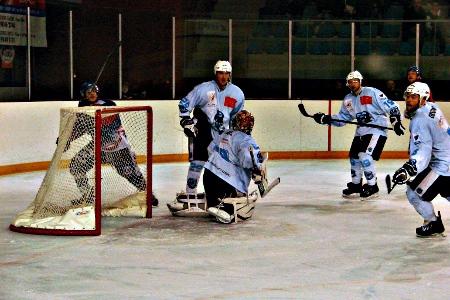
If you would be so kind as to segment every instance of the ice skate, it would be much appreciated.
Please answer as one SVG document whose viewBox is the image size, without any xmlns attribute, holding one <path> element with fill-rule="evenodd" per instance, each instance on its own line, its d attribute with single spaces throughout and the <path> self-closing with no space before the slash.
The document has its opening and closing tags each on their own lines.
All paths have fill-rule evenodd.
<svg viewBox="0 0 450 300">
<path fill-rule="evenodd" d="M 425 237 L 423 238 L 429 237 L 433 237 L 440 236 L 444 237 L 446 236 L 444 233 L 445 229 L 443 224 L 441 218 L 440 212 L 438 211 L 437 221 L 432 221 L 417 228 L 416 229 L 416 233 L 417 237 Z"/>
<path fill-rule="evenodd" d="M 209 214 L 215 217 L 217 221 L 222 223 L 229 224 L 233 221 L 234 217 L 225 211 L 217 207 L 211 207 L 207 210 Z"/>
<path fill-rule="evenodd" d="M 152 193 L 152 207 L 157 207 L 159 205 L 159 201 L 157 197 Z"/>
<path fill-rule="evenodd" d="M 379 188 L 378 188 L 377 184 L 373 185 L 364 184 L 362 188 L 362 190 L 360 194 L 361 200 L 367 200 L 372 199 L 378 197 Z"/>
<path fill-rule="evenodd" d="M 355 184 L 351 182 L 347 183 L 347 188 L 342 191 L 342 196 L 345 198 L 355 198 L 359 197 L 362 190 L 362 185 L 361 183 L 357 184 Z"/>
</svg>

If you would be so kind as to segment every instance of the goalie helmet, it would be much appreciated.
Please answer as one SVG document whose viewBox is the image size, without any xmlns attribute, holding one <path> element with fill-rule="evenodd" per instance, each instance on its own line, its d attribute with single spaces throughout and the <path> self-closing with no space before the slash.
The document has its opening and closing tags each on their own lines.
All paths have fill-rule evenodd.
<svg viewBox="0 0 450 300">
<path fill-rule="evenodd" d="M 241 131 L 249 135 L 251 134 L 254 124 L 254 118 L 252 114 L 246 110 L 241 110 L 243 111 L 238 112 L 234 118 L 233 117 L 232 126 L 233 130 L 236 130 Z"/>
<path fill-rule="evenodd" d="M 410 94 L 415 94 L 419 95 L 421 101 L 424 97 L 426 101 L 427 100 L 428 100 L 430 95 L 430 91 L 429 86 L 425 83 L 419 82 L 415 82 L 407 87 L 404 93 L 404 99 L 406 100 L 407 95 Z"/>
<path fill-rule="evenodd" d="M 218 60 L 215 65 L 214 68 L 214 74 L 216 74 L 216 72 L 226 72 L 230 73 L 232 72 L 232 68 L 230 62 L 226 61 Z"/>
<path fill-rule="evenodd" d="M 80 93 L 82 97 L 86 97 L 86 93 L 88 92 L 95 91 L 97 94 L 99 91 L 99 89 L 97 85 L 93 82 L 89 81 L 86 81 L 82 83 L 80 87 Z"/>
<path fill-rule="evenodd" d="M 348 81 L 351 80 L 358 79 L 362 85 L 362 81 L 363 77 L 361 73 L 358 71 L 357 70 L 350 72 L 346 77 L 346 84 L 348 87 Z"/>
<path fill-rule="evenodd" d="M 415 72 L 417 75 L 417 79 L 420 80 L 422 79 L 422 74 L 421 69 L 417 66 L 413 65 L 415 66 L 410 66 L 407 70 L 406 74 L 407 76 L 409 72 Z"/>
</svg>

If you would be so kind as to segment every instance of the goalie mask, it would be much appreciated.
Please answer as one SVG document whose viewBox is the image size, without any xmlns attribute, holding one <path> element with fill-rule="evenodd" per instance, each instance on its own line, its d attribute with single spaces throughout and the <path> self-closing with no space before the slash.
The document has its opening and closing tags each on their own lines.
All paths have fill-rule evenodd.
<svg viewBox="0 0 450 300">
<path fill-rule="evenodd" d="M 82 97 L 86 97 L 86 93 L 89 92 L 95 91 L 97 94 L 99 91 L 99 90 L 98 86 L 94 83 L 90 81 L 86 81 L 85 83 L 84 81 L 80 87 L 80 93 Z"/>
<path fill-rule="evenodd" d="M 253 115 L 249 112 L 245 110 L 241 110 L 243 111 L 238 112 L 234 118 L 233 117 L 232 126 L 233 130 L 236 130 L 241 131 L 249 135 L 251 134 L 254 124 L 254 119 Z"/>
</svg>

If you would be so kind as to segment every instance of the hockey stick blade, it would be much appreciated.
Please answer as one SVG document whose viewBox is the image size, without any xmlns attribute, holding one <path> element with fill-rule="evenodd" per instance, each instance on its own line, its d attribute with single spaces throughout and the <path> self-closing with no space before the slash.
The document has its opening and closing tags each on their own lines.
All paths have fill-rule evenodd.
<svg viewBox="0 0 450 300">
<path fill-rule="evenodd" d="M 390 194 L 390 193 L 392 190 L 390 175 L 388 175 L 390 174 L 386 175 L 385 180 L 386 185 L 388 194 Z"/>
<path fill-rule="evenodd" d="M 390 194 L 394 188 L 397 184 L 398 183 L 394 183 L 392 186 L 391 178 L 389 174 L 387 174 L 385 180 L 388 194 Z"/>
<path fill-rule="evenodd" d="M 298 103 L 298 108 L 300 112 L 303 116 L 313 118 L 313 116 L 308 114 L 303 104 L 304 103 L 300 103 L 299 105 Z"/>
<path fill-rule="evenodd" d="M 270 183 L 267 187 L 267 188 L 263 185 L 265 184 L 258 184 L 258 188 L 261 196 L 261 198 L 263 198 L 276 186 L 280 183 L 280 177 L 278 177 Z"/>
</svg>

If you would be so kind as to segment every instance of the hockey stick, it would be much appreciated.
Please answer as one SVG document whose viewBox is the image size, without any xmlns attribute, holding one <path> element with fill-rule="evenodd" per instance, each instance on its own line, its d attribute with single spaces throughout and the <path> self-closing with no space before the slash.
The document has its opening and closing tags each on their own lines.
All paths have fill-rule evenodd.
<svg viewBox="0 0 450 300">
<path fill-rule="evenodd" d="M 394 129 L 390 127 L 386 127 L 374 124 L 369 124 L 357 122 L 349 121 L 345 120 L 335 119 L 331 118 L 330 121 L 338 122 L 343 123 L 358 125 L 364 127 L 376 128 L 381 129 L 394 130 Z M 298 106 L 300 112 L 303 116 L 311 118 L 314 118 L 314 116 L 308 114 L 303 104 L 301 102 Z"/>
<path fill-rule="evenodd" d="M 391 179 L 391 178 L 389 174 L 387 174 L 385 180 L 388 194 L 390 194 L 394 188 L 397 184 L 395 181 L 393 185 L 392 186 Z"/>
<path fill-rule="evenodd" d="M 99 79 L 101 76 L 110 58 L 115 51 L 121 46 L 122 42 L 123 41 L 119 41 L 113 48 L 108 55 L 105 60 L 96 77 L 94 84 L 97 84 Z"/>
<path fill-rule="evenodd" d="M 274 187 L 280 183 L 280 177 L 278 177 L 269 184 L 267 179 L 266 174 L 263 174 L 261 182 L 257 184 L 258 188 L 261 198 L 264 198 Z M 250 145 L 249 150 L 252 161 L 253 167 L 254 169 L 258 169 L 257 165 L 256 164 L 254 155 L 253 150 L 253 149 Z"/>
</svg>

